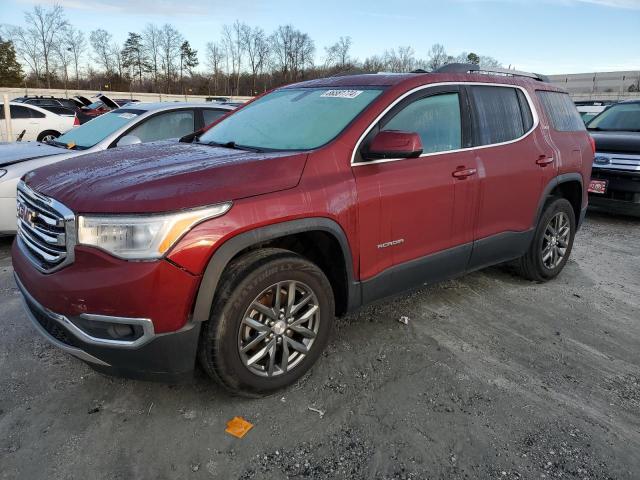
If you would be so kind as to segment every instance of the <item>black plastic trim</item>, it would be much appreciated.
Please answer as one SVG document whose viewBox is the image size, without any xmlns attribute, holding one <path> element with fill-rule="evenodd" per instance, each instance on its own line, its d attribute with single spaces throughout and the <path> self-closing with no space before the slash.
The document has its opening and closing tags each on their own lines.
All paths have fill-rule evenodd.
<svg viewBox="0 0 640 480">
<path fill-rule="evenodd" d="M 472 271 L 481 269 L 489 266 L 519 258 L 525 254 L 531 243 L 535 232 L 535 228 L 522 232 L 505 232 L 474 241 L 473 250 L 469 263 L 467 267 L 467 271 Z"/>
<path fill-rule="evenodd" d="M 582 175 L 578 173 L 573 172 L 559 175 L 550 180 L 543 191 L 543 193 L 540 198 L 536 216 L 533 223 L 533 227 L 537 226 L 538 221 L 542 214 L 545 204 L 554 188 L 561 184 L 576 181 L 580 182 L 581 190 L 581 203 L 582 201 L 582 194 L 584 190 L 584 187 Z M 585 205 L 581 205 L 581 210 Z"/>
<path fill-rule="evenodd" d="M 362 282 L 362 303 L 367 304 L 379 299 L 428 284 L 435 283 L 464 274 L 472 249 L 472 244 L 468 243 L 439 252 L 392 267 L 370 279 Z"/>
<path fill-rule="evenodd" d="M 348 310 L 353 310 L 361 305 L 361 295 L 359 285 L 355 280 L 351 252 L 346 236 L 340 225 L 331 219 L 320 217 L 313 217 L 304 219 L 289 221 L 270 225 L 243 233 L 231 238 L 218 248 L 210 260 L 205 270 L 196 298 L 193 315 L 193 320 L 198 323 L 209 319 L 215 293 L 221 276 L 227 265 L 236 254 L 248 247 L 294 234 L 313 231 L 324 231 L 334 236 L 339 242 L 346 267 Z"/>
</svg>

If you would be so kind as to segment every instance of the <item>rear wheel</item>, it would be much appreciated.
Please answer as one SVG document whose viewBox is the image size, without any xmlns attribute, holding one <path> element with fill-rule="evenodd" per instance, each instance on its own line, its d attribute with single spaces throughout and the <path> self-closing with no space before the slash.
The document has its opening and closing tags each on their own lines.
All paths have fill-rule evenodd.
<svg viewBox="0 0 640 480">
<path fill-rule="evenodd" d="M 548 203 L 537 225 L 533 240 L 527 252 L 519 261 L 519 270 L 522 276 L 531 280 L 540 281 L 547 281 L 557 276 L 562 270 L 567 262 L 572 249 L 576 228 L 575 214 L 572 206 L 569 201 L 563 198 L 555 198 Z"/>
<path fill-rule="evenodd" d="M 56 131 L 51 130 L 46 130 L 48 131 L 41 132 L 38 136 L 36 141 L 41 142 L 45 143 L 53 140 L 60 136 L 60 133 Z"/>
<path fill-rule="evenodd" d="M 203 327 L 199 348 L 199 359 L 205 371 L 222 385 L 234 393 L 254 396 L 267 394 L 290 384 L 302 376 L 315 362 L 325 348 L 333 322 L 335 309 L 332 289 L 325 275 L 316 265 L 289 251 L 277 249 L 262 249 L 247 254 L 232 262 L 223 275 L 214 303 L 210 320 Z"/>
</svg>

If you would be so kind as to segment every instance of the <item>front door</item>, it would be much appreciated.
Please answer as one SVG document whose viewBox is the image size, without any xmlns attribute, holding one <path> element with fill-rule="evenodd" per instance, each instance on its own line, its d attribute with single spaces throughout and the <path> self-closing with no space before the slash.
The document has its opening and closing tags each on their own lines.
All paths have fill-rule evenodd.
<svg viewBox="0 0 640 480">
<path fill-rule="evenodd" d="M 376 298 L 403 290 L 420 283 L 439 280 L 463 272 L 469 257 L 473 238 L 474 200 L 477 193 L 476 169 L 473 151 L 463 149 L 469 144 L 466 99 L 463 92 L 457 85 L 427 88 L 411 95 L 393 107 L 367 135 L 355 155 L 353 168 L 358 192 L 361 241 L 360 277 L 363 281 L 363 300 L 367 302 Z M 418 158 L 403 158 L 368 161 L 364 158 L 368 144 L 376 133 L 382 130 L 396 130 L 419 133 L 424 153 Z"/>
</svg>

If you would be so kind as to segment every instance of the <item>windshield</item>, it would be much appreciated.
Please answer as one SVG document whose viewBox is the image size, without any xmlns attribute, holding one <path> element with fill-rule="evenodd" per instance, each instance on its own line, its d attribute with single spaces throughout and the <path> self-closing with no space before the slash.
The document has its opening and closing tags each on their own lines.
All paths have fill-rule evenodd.
<svg viewBox="0 0 640 480">
<path fill-rule="evenodd" d="M 86 149 L 92 147 L 122 127 L 133 122 L 145 110 L 118 109 L 95 118 L 84 124 L 69 131 L 51 143 L 55 145 L 67 148 Z"/>
<path fill-rule="evenodd" d="M 629 131 L 640 132 L 640 103 L 621 103 L 608 108 L 588 123 L 587 128 L 591 130 L 616 131 Z"/>
<path fill-rule="evenodd" d="M 337 136 L 353 119 L 381 93 L 382 89 L 341 89 L 319 88 L 288 88 L 273 92 L 257 100 L 226 118 L 203 134 L 200 143 L 211 143 L 264 150 L 307 150 L 317 148 L 327 143 Z"/>
</svg>

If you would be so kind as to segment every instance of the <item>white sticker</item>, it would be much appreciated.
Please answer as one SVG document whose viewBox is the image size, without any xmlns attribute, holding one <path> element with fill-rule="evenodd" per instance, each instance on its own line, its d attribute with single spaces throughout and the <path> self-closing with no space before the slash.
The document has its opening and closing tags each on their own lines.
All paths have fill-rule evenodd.
<svg viewBox="0 0 640 480">
<path fill-rule="evenodd" d="M 359 90 L 329 90 L 320 95 L 323 97 L 340 98 L 351 99 L 355 98 L 363 92 Z"/>
<path fill-rule="evenodd" d="M 126 119 L 128 120 L 136 117 L 137 115 L 133 113 L 122 113 L 118 115 L 121 118 Z"/>
</svg>

